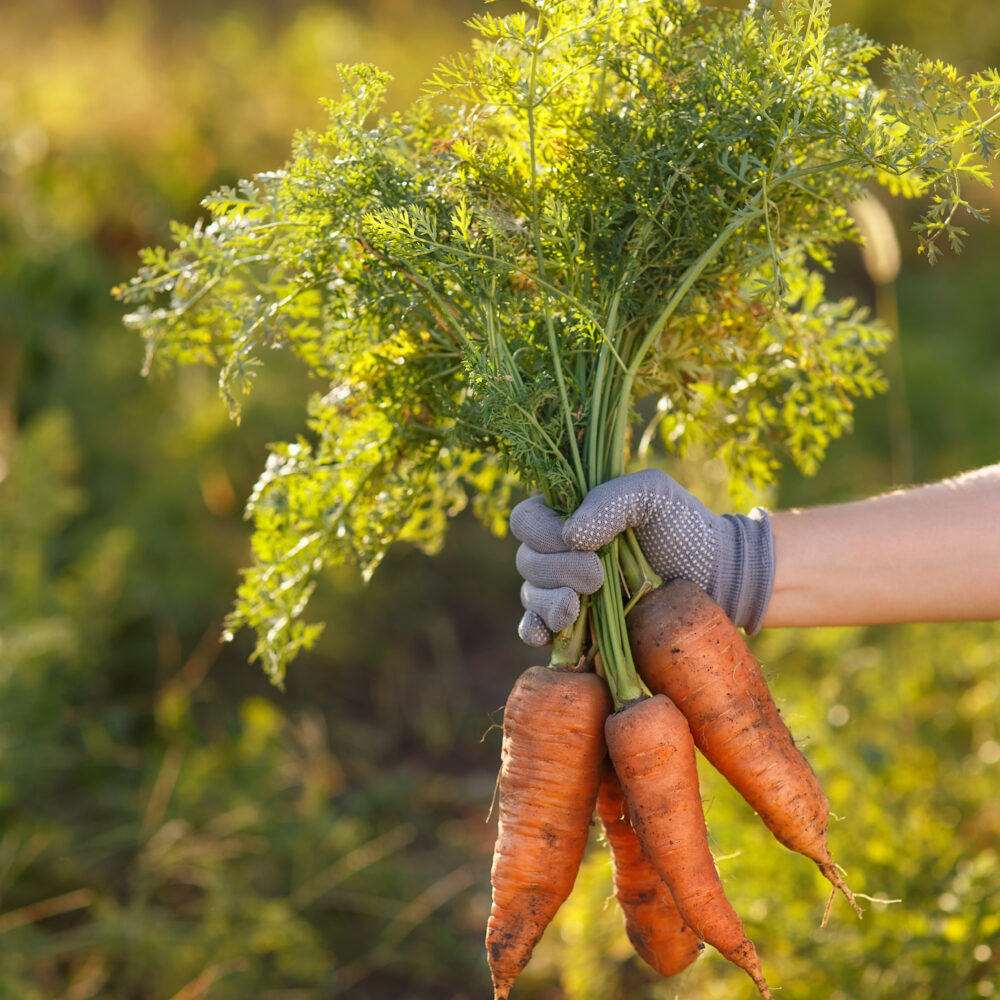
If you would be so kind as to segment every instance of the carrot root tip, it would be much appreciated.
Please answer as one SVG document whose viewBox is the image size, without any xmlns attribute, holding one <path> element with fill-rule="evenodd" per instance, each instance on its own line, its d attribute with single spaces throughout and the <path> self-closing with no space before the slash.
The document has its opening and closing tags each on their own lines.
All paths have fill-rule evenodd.
<svg viewBox="0 0 1000 1000">
<path fill-rule="evenodd" d="M 836 865 L 832 862 L 819 865 L 822 874 L 830 881 L 836 891 L 840 891 L 856 913 L 860 920 L 863 916 L 863 911 L 855 898 L 854 894 L 847 884 Z M 833 895 L 826 908 L 821 926 L 825 926 L 832 906 Z"/>
<path fill-rule="evenodd" d="M 751 977 L 756 985 L 763 1000 L 775 1000 L 767 983 L 762 974 L 757 974 L 751 973 Z"/>
<path fill-rule="evenodd" d="M 511 989 L 513 985 L 513 981 L 500 981 L 494 980 L 493 987 L 493 994 L 494 1000 L 508 1000 Z"/>
</svg>

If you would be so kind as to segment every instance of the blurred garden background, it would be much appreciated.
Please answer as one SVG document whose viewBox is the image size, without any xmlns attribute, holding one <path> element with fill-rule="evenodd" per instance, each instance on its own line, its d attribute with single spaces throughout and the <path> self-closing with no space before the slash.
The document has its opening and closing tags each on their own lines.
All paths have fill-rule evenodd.
<svg viewBox="0 0 1000 1000">
<path fill-rule="evenodd" d="M 325 1000 L 332 997 L 456 1000 L 489 995 L 483 945 L 494 822 L 487 819 L 499 757 L 499 712 L 512 681 L 537 656 L 519 644 L 514 544 L 459 516 L 439 557 L 396 550 L 366 587 L 349 571 L 328 575 L 311 611 L 329 624 L 321 644 L 294 664 L 282 693 L 248 662 L 250 636 L 218 643 L 249 542 L 241 508 L 264 461 L 266 444 L 299 431 L 305 383 L 291 361 L 267 370 L 236 428 L 208 370 L 143 380 L 141 347 L 109 290 L 135 272 L 139 248 L 168 241 L 170 219 L 197 219 L 200 199 L 216 186 L 283 164 L 294 130 L 322 125 L 319 97 L 335 95 L 338 62 L 371 61 L 393 74 L 392 104 L 407 104 L 438 61 L 466 47 L 476 0 L 7 0 L 0 8 L 0 1000 Z M 709 824 L 730 894 L 785 1000 L 973 1000 L 1000 990 L 1000 624 L 974 624 L 773 632 L 754 640 L 782 709 L 824 783 L 835 811 L 830 843 L 857 891 L 895 903 L 870 905 L 862 923 L 840 904 L 823 930 L 824 882 L 810 864 L 774 844 L 749 809 L 705 773 Z M 856 248 L 842 254 L 837 286 L 890 317 L 898 307 L 900 339 L 885 360 L 891 391 L 858 407 L 856 428 L 812 479 L 787 470 L 767 503 L 785 505 L 849 498 L 997 461 L 1000 450 L 1000 220 L 973 226 L 967 251 L 931 267 L 916 257 L 906 204 L 890 204 L 903 259 L 896 284 L 877 291 Z M 592 850 L 574 892 L 516 989 L 522 1000 L 740 1000 L 754 986 L 711 953 L 674 981 L 659 981 L 632 957 L 613 904 L 606 853 Z M 1000 4 L 833 0 L 833 17 L 969 69 L 1000 65 Z M 671 468 L 718 509 L 727 501 L 715 469 Z M 993 192 L 979 196 L 1000 216 Z"/>
</svg>

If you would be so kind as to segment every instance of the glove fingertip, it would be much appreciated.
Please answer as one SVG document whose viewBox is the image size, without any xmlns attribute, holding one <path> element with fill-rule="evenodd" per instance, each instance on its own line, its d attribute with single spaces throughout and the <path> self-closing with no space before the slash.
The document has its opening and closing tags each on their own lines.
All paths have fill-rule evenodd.
<svg viewBox="0 0 1000 1000">
<path fill-rule="evenodd" d="M 540 506 L 544 506 L 544 499 L 539 495 L 533 495 L 518 503 L 511 511 L 509 517 L 509 525 L 513 533 L 518 537 L 518 530 L 526 520 L 530 520 Z"/>
<path fill-rule="evenodd" d="M 509 518 L 509 526 L 513 536 L 537 552 L 550 553 L 566 550 L 561 535 L 562 519 L 555 511 L 547 506 L 540 495 L 535 495 L 518 504 L 512 511 Z"/>
<path fill-rule="evenodd" d="M 552 642 L 553 635 L 538 615 L 528 610 L 522 617 L 518 626 L 518 636 L 526 645 L 536 648 L 546 646 Z"/>
<path fill-rule="evenodd" d="M 546 623 L 554 633 L 561 631 L 574 623 L 580 612 L 580 598 L 577 592 L 569 588 L 561 588 L 553 591 L 554 601 L 547 611 L 545 617 Z"/>
<path fill-rule="evenodd" d="M 596 552 L 587 551 L 580 554 L 589 557 L 585 562 L 585 572 L 581 576 L 579 592 L 583 594 L 593 594 L 603 585 L 605 577 L 603 566 Z"/>
</svg>

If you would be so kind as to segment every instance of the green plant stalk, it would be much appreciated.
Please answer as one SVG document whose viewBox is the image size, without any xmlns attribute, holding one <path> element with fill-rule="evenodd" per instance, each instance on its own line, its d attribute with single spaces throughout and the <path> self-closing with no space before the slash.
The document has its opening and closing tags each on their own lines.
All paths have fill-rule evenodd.
<svg viewBox="0 0 1000 1000">
<path fill-rule="evenodd" d="M 580 613 L 574 623 L 554 636 L 552 652 L 549 663 L 550 668 L 564 670 L 580 670 L 584 658 L 587 635 L 587 626 L 589 617 L 590 597 L 586 596 L 581 599 Z"/>
<path fill-rule="evenodd" d="M 662 585 L 663 579 L 653 570 L 640 546 L 634 530 L 630 527 L 625 531 L 620 551 L 623 573 L 630 598 L 623 611 L 626 617 L 634 605 L 646 594 Z"/>
<path fill-rule="evenodd" d="M 635 352 L 622 351 L 631 361 L 620 383 L 609 370 L 608 356 L 620 293 L 613 298 L 597 367 L 593 404 L 589 420 L 587 458 L 587 483 L 592 486 L 624 474 L 624 460 L 634 384 L 645 358 L 697 280 L 717 257 L 727 243 L 741 228 L 767 213 L 770 201 L 766 185 L 737 211 L 712 243 L 686 271 L 664 308 L 649 327 Z M 622 602 L 619 579 L 622 573 L 632 578 L 628 611 L 658 577 L 649 565 L 631 529 L 627 538 L 627 550 L 622 550 L 615 544 L 601 556 L 605 572 L 605 581 L 594 604 L 597 638 L 605 669 L 616 705 L 640 696 L 645 688 L 634 669 L 624 621 L 626 609 Z M 621 617 L 615 622 L 607 621 L 608 615 Z M 628 552 L 623 561 L 622 551 Z"/>
<path fill-rule="evenodd" d="M 663 309 L 650 326 L 631 358 L 628 368 L 618 386 L 614 386 L 615 378 L 607 372 L 606 350 L 602 347 L 595 384 L 594 403 L 590 417 L 588 457 L 589 482 L 594 485 L 622 475 L 634 384 L 645 358 L 697 280 L 717 257 L 727 243 L 740 229 L 768 212 L 770 203 L 766 182 L 743 208 L 737 211 L 712 243 L 687 270 Z M 633 532 L 629 528 L 626 550 L 620 550 L 617 545 L 610 547 L 613 555 L 601 554 L 606 576 L 595 606 L 598 641 L 607 676 L 613 679 L 612 693 L 617 705 L 639 695 L 634 692 L 645 688 L 635 672 L 624 623 L 625 614 L 648 590 L 653 580 L 662 582 L 649 565 Z M 631 579 L 628 608 L 622 604 L 619 580 L 622 573 Z M 604 618 L 608 615 L 621 614 L 620 627 L 612 627 Z M 616 317 L 618 298 L 616 294 L 609 321 Z M 614 590 L 616 599 L 606 599 L 606 592 Z M 828 164 L 824 169 L 834 169 L 835 164 Z"/>
<path fill-rule="evenodd" d="M 620 292 L 613 297 L 596 370 L 592 407 L 589 415 L 586 482 L 592 486 L 623 475 L 633 388 L 643 361 L 672 316 L 699 277 L 718 255 L 729 239 L 745 225 L 759 216 L 763 192 L 758 192 L 742 210 L 738 211 L 709 247 L 687 270 L 662 311 L 657 316 L 630 359 L 625 375 L 610 370 L 608 343 L 612 343 Z M 622 577 L 631 578 L 629 610 L 658 578 L 643 555 L 634 534 L 630 532 L 623 548 L 617 539 L 601 553 L 605 579 L 594 603 L 594 614 L 598 644 L 616 708 L 648 692 L 635 670 L 629 645 L 620 582 Z M 558 352 L 553 344 L 554 358 L 560 366 Z"/>
<path fill-rule="evenodd" d="M 762 210 L 757 204 L 763 197 L 763 192 L 758 192 L 748 203 L 746 208 L 736 213 L 712 244 L 689 267 L 665 306 L 645 334 L 629 366 L 618 401 L 618 407 L 615 416 L 615 447 L 619 454 L 624 455 L 634 384 L 644 360 L 671 317 L 679 307 L 697 279 L 717 256 L 731 237 L 746 223 L 759 217 Z"/>
<path fill-rule="evenodd" d="M 605 575 L 605 583 L 597 593 L 595 603 L 595 624 L 604 670 L 616 711 L 628 703 L 650 695 L 649 690 L 639 677 L 632 657 L 627 635 L 621 588 L 618 575 L 620 562 L 619 555 L 620 538 L 616 538 L 601 551 L 600 556 Z"/>
<path fill-rule="evenodd" d="M 607 427 L 607 408 L 610 389 L 614 376 L 609 370 L 610 345 L 616 325 L 620 296 L 619 292 L 613 296 L 603 334 L 601 347 L 596 368 L 594 384 L 593 399 L 589 416 L 587 435 L 587 471 L 589 475 L 587 485 L 590 489 L 604 480 L 605 449 L 604 444 Z"/>
<path fill-rule="evenodd" d="M 631 600 L 638 590 L 643 587 L 642 572 L 630 545 L 626 543 L 619 546 L 619 562 L 620 578 L 625 594 Z"/>
<path fill-rule="evenodd" d="M 642 589 L 643 565 L 648 566 L 644 556 L 641 563 L 633 556 L 631 544 L 623 545 L 617 537 L 600 554 L 605 580 L 594 599 L 593 609 L 597 642 L 609 687 L 616 709 L 649 693 L 636 672 L 628 641 L 621 585 L 623 571 L 634 579 L 638 588 Z M 623 385 L 623 376 L 613 363 L 621 361 L 613 346 L 620 295 L 618 291 L 612 298 L 595 373 L 592 401 L 587 428 L 587 485 L 591 487 L 624 474 L 624 449 L 616 453 L 608 446 L 614 439 L 615 400 Z"/>
</svg>

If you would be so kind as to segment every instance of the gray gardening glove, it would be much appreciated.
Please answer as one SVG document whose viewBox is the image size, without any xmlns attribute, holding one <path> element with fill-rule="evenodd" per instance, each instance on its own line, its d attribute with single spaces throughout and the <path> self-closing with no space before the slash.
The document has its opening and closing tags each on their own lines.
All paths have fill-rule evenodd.
<svg viewBox="0 0 1000 1000">
<path fill-rule="evenodd" d="M 522 542 L 516 554 L 517 570 L 525 580 L 521 589 L 521 601 L 526 610 L 518 629 L 521 639 L 530 646 L 543 646 L 552 641 L 553 634 L 572 624 L 577 618 L 580 608 L 579 594 L 592 594 L 601 587 L 604 577 L 601 563 L 595 551 L 571 551 L 562 537 L 563 519 L 545 504 L 542 496 L 534 496 L 518 504 L 510 514 L 511 533 Z"/>
<path fill-rule="evenodd" d="M 682 578 L 700 585 L 722 608 L 730 619 L 751 634 L 759 629 L 769 603 L 774 577 L 774 546 L 769 518 L 763 508 L 756 508 L 748 515 L 715 515 L 664 472 L 649 469 L 610 481 L 592 489 L 565 523 L 537 497 L 519 504 L 511 514 L 511 530 L 523 543 L 518 551 L 517 566 L 525 581 L 520 598 L 526 610 L 518 634 L 528 645 L 545 645 L 552 633 L 573 622 L 580 603 L 567 596 L 594 592 L 600 585 L 602 573 L 595 551 L 631 526 L 652 568 L 666 580 Z M 589 554 L 593 562 L 578 559 Z"/>
</svg>

